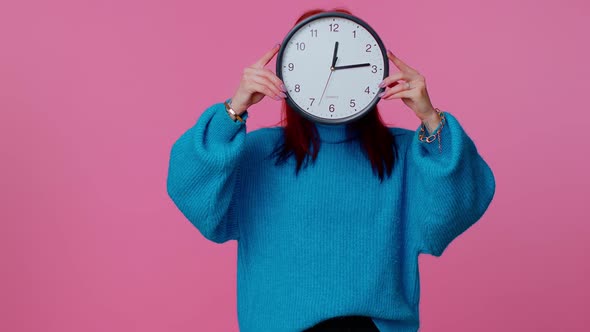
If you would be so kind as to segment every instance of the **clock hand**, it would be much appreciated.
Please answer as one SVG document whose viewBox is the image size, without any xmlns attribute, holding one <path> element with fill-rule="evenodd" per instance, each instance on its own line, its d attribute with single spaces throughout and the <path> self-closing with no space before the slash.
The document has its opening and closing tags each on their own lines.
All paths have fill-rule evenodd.
<svg viewBox="0 0 590 332">
<path fill-rule="evenodd" d="M 331 76 L 334 71 L 332 68 L 330 71 L 330 74 L 326 83 L 323 91 L 319 102 L 318 105 L 322 103 L 321 102 L 322 100 L 327 87 L 330 80 Z"/>
<path fill-rule="evenodd" d="M 359 67 L 370 66 L 370 63 L 364 63 L 362 64 L 358 64 L 350 65 L 340 66 L 334 67 L 334 70 L 344 69 L 355 68 Z"/>
<path fill-rule="evenodd" d="M 338 58 L 337 55 L 338 47 L 339 43 L 337 40 L 335 43 L 333 55 L 332 62 L 330 69 L 330 74 L 326 83 L 319 102 L 318 101 L 318 105 L 322 103 L 321 102 L 325 93 L 327 87 L 331 77 L 334 70 L 335 65 Z"/>
<path fill-rule="evenodd" d="M 332 62 L 331 68 L 334 68 L 335 64 L 336 64 L 337 58 L 338 45 L 339 45 L 338 41 L 335 42 L 335 43 Z"/>
</svg>

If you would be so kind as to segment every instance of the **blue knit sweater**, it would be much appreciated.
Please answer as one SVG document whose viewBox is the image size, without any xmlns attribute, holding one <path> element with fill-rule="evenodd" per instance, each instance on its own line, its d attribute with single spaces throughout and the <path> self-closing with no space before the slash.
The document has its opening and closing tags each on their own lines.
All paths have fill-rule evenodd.
<svg viewBox="0 0 590 332">
<path fill-rule="evenodd" d="M 176 140 L 171 149 L 167 182 L 168 194 L 181 212 L 208 240 L 221 243 L 231 240 L 238 240 L 237 285 L 237 309 L 240 332 L 299 332 L 323 320 L 340 315 L 369 315 L 382 332 L 418 331 L 420 298 L 418 255 L 423 252 L 439 257 L 451 241 L 481 218 L 495 194 L 495 181 L 493 173 L 455 117 L 446 111 L 446 123 L 441 130 L 442 154 L 436 141 L 429 144 L 418 140 L 419 127 L 416 131 L 390 126 L 398 148 L 398 156 L 391 176 L 380 183 L 355 137 L 347 137 L 345 125 L 317 125 L 322 143 L 316 162 L 303 168 L 296 178 L 294 157 L 280 167 L 267 157 L 283 134 L 281 127 L 268 127 L 246 132 L 247 112 L 243 115 L 245 122 L 232 122 L 220 101 L 207 108 L 193 125 Z"/>
</svg>

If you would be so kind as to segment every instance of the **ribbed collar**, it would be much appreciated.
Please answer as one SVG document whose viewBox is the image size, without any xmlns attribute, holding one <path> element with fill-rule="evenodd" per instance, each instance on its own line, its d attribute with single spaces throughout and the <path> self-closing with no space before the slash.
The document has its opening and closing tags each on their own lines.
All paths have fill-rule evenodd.
<svg viewBox="0 0 590 332">
<path fill-rule="evenodd" d="M 320 138 L 320 142 L 333 143 L 339 143 L 348 141 L 352 140 L 359 135 L 356 133 L 350 133 L 351 136 L 347 136 L 347 124 L 324 124 L 315 122 L 315 125 L 318 131 Z"/>
</svg>

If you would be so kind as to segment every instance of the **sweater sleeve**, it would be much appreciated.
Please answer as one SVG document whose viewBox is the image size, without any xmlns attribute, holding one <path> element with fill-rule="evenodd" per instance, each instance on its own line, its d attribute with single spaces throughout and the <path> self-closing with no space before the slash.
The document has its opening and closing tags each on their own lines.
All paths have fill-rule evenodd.
<svg viewBox="0 0 590 332">
<path fill-rule="evenodd" d="M 495 178 L 489 166 L 479 154 L 474 143 L 453 115 L 445 111 L 446 121 L 441 130 L 440 136 L 442 149 L 440 151 L 438 139 L 430 143 L 423 142 L 418 139 L 420 127 L 411 133 L 407 151 L 408 169 L 409 212 L 417 229 L 420 251 L 439 257 L 454 238 L 456 238 L 482 217 L 491 202 L 495 192 Z"/>
<path fill-rule="evenodd" d="M 246 120 L 248 116 L 247 111 L 242 114 L 243 122 L 238 121 L 234 122 L 228 115 L 222 102 L 209 106 L 200 116 L 194 125 L 182 134 L 174 143 L 171 149 L 168 169 L 167 184 L 167 193 L 177 207 L 190 222 L 196 227 L 205 238 L 216 243 L 222 243 L 239 237 L 239 225 L 236 204 L 239 196 L 240 160 L 243 156 L 246 133 Z"/>
</svg>

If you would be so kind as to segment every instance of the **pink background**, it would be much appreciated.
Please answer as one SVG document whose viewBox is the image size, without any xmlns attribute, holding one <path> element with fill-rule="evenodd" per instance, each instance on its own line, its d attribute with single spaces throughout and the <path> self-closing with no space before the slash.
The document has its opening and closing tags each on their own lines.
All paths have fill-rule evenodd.
<svg viewBox="0 0 590 332">
<path fill-rule="evenodd" d="M 0 3 L 0 247 L 0 331 L 237 331 L 235 275 L 236 242 L 217 245 L 204 239 L 168 199 L 165 184 L 169 151 L 174 140 L 195 121 L 205 108 L 234 94 L 243 69 L 284 37 L 299 14 L 319 3 L 326 10 L 346 3 L 342 1 L 213 1 L 200 6 L 197 1 L 132 0 L 104 1 L 18 1 Z M 494 171 L 497 183 L 496 197 L 482 220 L 452 244 L 441 258 L 421 255 L 421 331 L 587 331 L 590 292 L 588 199 L 590 192 L 588 128 L 589 47 L 587 41 L 589 9 L 588 1 L 373 1 L 363 0 L 345 6 L 374 27 L 391 50 L 425 76 L 433 104 L 456 115 Z M 387 124 L 416 129 L 420 121 L 399 99 L 379 103 Z M 252 108 L 247 131 L 275 124 L 280 118 L 278 102 L 268 98 Z"/>
</svg>

